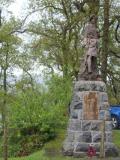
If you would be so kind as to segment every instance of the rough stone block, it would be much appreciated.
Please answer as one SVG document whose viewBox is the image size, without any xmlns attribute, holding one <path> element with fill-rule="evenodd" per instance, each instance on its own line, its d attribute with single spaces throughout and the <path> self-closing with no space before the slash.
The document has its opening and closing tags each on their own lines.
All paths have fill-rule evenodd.
<svg viewBox="0 0 120 160">
<path fill-rule="evenodd" d="M 105 120 L 107 121 L 111 121 L 111 116 L 109 111 L 106 111 L 105 114 Z"/>
<path fill-rule="evenodd" d="M 106 121 L 105 126 L 105 131 L 112 131 L 112 122 L 110 121 Z"/>
<path fill-rule="evenodd" d="M 99 132 L 93 132 L 92 135 L 92 142 L 95 143 L 101 142 L 101 133 Z"/>
<path fill-rule="evenodd" d="M 76 94 L 79 98 L 79 102 L 80 100 L 82 103 L 84 96 L 84 92 L 78 92 L 80 91 L 76 92 Z"/>
<path fill-rule="evenodd" d="M 91 143 L 92 141 L 92 137 L 91 132 L 83 132 L 83 140 L 82 141 L 87 143 Z"/>
<path fill-rule="evenodd" d="M 105 106 L 102 102 L 99 108 L 99 110 L 105 110 Z"/>
<path fill-rule="evenodd" d="M 99 113 L 99 117 L 98 115 L 99 119 L 98 117 L 99 120 L 104 120 L 105 118 L 105 110 L 100 110 Z"/>
<path fill-rule="evenodd" d="M 71 110 L 71 118 L 76 119 L 78 119 L 78 111 L 77 110 L 73 110 L 72 112 Z"/>
<path fill-rule="evenodd" d="M 112 133 L 110 132 L 106 132 L 105 136 L 106 138 L 106 142 L 108 142 L 112 143 Z"/>
<path fill-rule="evenodd" d="M 73 106 L 74 109 L 82 109 L 83 107 L 83 103 L 81 102 L 77 102 L 79 103 L 75 103 Z"/>
<path fill-rule="evenodd" d="M 79 96 L 75 93 L 72 98 L 71 106 L 72 105 L 75 103 L 78 103 L 80 101 Z"/>
<path fill-rule="evenodd" d="M 75 142 L 82 142 L 83 138 L 83 132 L 76 132 L 74 138 Z"/>
<path fill-rule="evenodd" d="M 92 122 L 91 129 L 93 131 L 99 131 L 101 126 L 101 121 L 96 121 L 98 122 L 94 121 L 96 122 Z"/>
<path fill-rule="evenodd" d="M 78 121 L 69 123 L 68 129 L 70 130 L 77 131 L 81 131 L 81 121 L 77 122 Z"/>
<path fill-rule="evenodd" d="M 83 121 L 82 124 L 82 130 L 85 131 L 89 131 L 91 128 L 91 121 Z"/>
<path fill-rule="evenodd" d="M 105 94 L 102 94 L 102 102 L 108 102 L 108 97 L 107 93 L 103 93 Z"/>
<path fill-rule="evenodd" d="M 106 92 L 106 86 L 101 86 L 97 87 L 100 88 L 96 91 L 102 92 Z"/>
<path fill-rule="evenodd" d="M 83 119 L 83 112 L 84 111 L 80 110 L 78 112 L 78 119 L 81 120 Z"/>
<path fill-rule="evenodd" d="M 68 132 L 67 139 L 68 142 L 74 142 L 74 132 Z"/>
<path fill-rule="evenodd" d="M 63 145 L 63 146 L 62 150 L 64 155 L 67 156 L 72 156 L 73 154 L 74 148 L 74 144 L 69 142 L 65 141 Z"/>
<path fill-rule="evenodd" d="M 119 152 L 117 148 L 116 148 L 114 144 L 110 143 L 106 143 L 105 146 L 105 156 L 108 157 L 115 157 L 119 156 Z"/>
<path fill-rule="evenodd" d="M 93 145 L 96 150 L 96 152 L 100 152 L 100 143 L 93 143 Z"/>
<path fill-rule="evenodd" d="M 78 152 L 87 152 L 88 150 L 89 144 L 85 143 L 78 143 L 76 146 L 75 150 L 73 151 Z"/>
</svg>

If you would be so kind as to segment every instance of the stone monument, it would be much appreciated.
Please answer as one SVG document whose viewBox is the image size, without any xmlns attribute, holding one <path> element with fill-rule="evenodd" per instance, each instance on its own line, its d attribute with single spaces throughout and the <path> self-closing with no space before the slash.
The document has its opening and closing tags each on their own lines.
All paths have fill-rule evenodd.
<svg viewBox="0 0 120 160">
<path fill-rule="evenodd" d="M 102 138 L 104 138 L 104 153 L 106 157 L 111 156 L 116 157 L 114 156 L 118 156 L 118 151 L 116 147 L 114 145 L 112 141 L 112 124 L 109 111 L 109 105 L 107 92 L 105 83 L 102 80 L 98 79 L 97 62 L 98 42 L 99 34 L 96 28 L 96 16 L 94 15 L 90 17 L 90 19 L 89 24 L 86 26 L 85 31 L 84 41 L 85 51 L 85 55 L 84 60 L 81 67 L 81 72 L 80 70 L 78 81 L 76 81 L 74 86 L 72 100 L 70 106 L 70 116 L 67 133 L 67 136 L 64 142 L 63 147 L 63 154 L 67 156 L 82 157 L 87 156 L 87 152 L 90 145 L 92 144 L 96 150 L 96 153 L 99 157 L 100 153 L 101 145 Z M 105 130 L 104 133 L 104 137 L 102 137 L 103 133 L 101 129 L 103 124 L 104 121 L 104 126 Z"/>
</svg>

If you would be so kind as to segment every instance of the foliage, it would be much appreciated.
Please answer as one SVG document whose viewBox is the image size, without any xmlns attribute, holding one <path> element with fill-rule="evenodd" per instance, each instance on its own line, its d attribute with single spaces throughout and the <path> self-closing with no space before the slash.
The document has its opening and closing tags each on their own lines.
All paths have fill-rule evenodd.
<svg viewBox="0 0 120 160">
<path fill-rule="evenodd" d="M 73 1 L 59 1 L 57 0 L 53 1 L 42 1 L 36 2 L 30 1 L 33 10 L 39 10 L 42 17 L 38 22 L 31 22 L 29 26 L 29 32 L 36 37 L 33 39 L 32 48 L 33 48 L 31 52 L 33 53 L 35 57 L 39 60 L 39 63 L 52 69 L 53 70 L 56 66 L 58 70 L 62 71 L 64 76 L 76 76 L 77 78 L 77 74 L 79 70 L 80 60 L 79 62 L 80 57 L 83 53 L 83 49 L 81 47 L 81 41 L 82 37 L 79 32 L 81 31 L 82 32 L 83 23 L 82 19 L 84 19 L 83 13 L 79 14 L 77 14 L 77 12 L 73 5 Z"/>
<path fill-rule="evenodd" d="M 20 82 L 16 84 L 16 89 L 17 93 L 11 96 L 15 97 L 11 100 L 9 113 L 10 117 L 9 128 L 10 126 L 10 135 L 9 142 L 10 146 L 9 151 L 9 155 L 18 155 L 20 156 L 27 155 L 36 150 L 44 145 L 44 143 L 56 137 L 58 133 L 57 134 L 57 129 L 60 128 L 66 128 L 67 117 L 68 113 L 68 106 L 71 96 L 71 79 L 67 80 L 58 75 L 54 75 L 46 81 L 46 85 L 45 87 L 38 84 L 34 85 L 34 89 L 28 84 L 21 87 L 21 83 Z"/>
<path fill-rule="evenodd" d="M 108 50 L 107 61 L 107 71 L 106 69 L 107 75 L 107 83 L 108 91 L 110 102 L 110 104 L 119 104 L 120 102 L 120 93 L 119 95 L 120 87 L 119 83 L 120 77 L 120 71 L 119 73 L 120 69 L 120 63 L 119 58 L 120 60 L 119 53 L 119 45 L 116 40 L 115 37 L 115 31 L 117 19 L 115 18 L 118 14 L 119 16 L 120 10 L 120 6 L 115 3 L 116 2 L 111 1 L 110 14 L 109 20 L 110 24 L 109 29 L 109 39 L 108 48 L 109 52 Z"/>
</svg>

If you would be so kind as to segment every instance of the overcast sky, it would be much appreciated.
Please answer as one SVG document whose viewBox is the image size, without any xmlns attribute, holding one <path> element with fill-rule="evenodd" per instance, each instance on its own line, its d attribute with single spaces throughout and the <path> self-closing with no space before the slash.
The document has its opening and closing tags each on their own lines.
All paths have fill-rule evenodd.
<svg viewBox="0 0 120 160">
<path fill-rule="evenodd" d="M 26 7 L 27 9 L 27 0 L 14 0 L 16 1 L 9 6 L 9 10 L 13 12 L 13 14 L 17 17 L 23 15 L 25 12 Z"/>
</svg>

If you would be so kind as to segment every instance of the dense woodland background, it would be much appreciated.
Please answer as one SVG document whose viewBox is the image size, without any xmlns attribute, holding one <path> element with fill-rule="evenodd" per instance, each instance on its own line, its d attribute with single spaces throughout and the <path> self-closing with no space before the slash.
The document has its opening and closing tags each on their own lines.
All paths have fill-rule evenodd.
<svg viewBox="0 0 120 160">
<path fill-rule="evenodd" d="M 27 15 L 22 19 L 15 18 L 12 13 L 9 13 L 9 18 L 2 14 L 2 7 L 0 10 L 0 142 L 0 156 L 7 160 L 7 156 L 21 156 L 28 155 L 42 147 L 47 142 L 56 137 L 59 132 L 59 129 L 66 128 L 66 123 L 68 119 L 68 110 L 71 98 L 73 85 L 77 78 L 80 67 L 80 63 L 84 53 L 82 43 L 84 28 L 91 14 L 96 14 L 98 17 L 98 29 L 100 33 L 100 41 L 98 57 L 98 67 L 103 80 L 106 82 L 108 91 L 110 104 L 120 104 L 120 34 L 120 2 L 113 0 L 85 0 L 79 1 L 69 0 L 28 0 L 29 6 Z M 34 65 L 36 65 L 43 68 L 43 72 L 38 70 L 36 71 L 43 75 L 40 79 L 43 83 L 38 82 L 38 77 L 33 73 Z M 10 0 L 0 0 L 1 5 L 7 10 L 7 7 L 14 1 Z M 22 70 L 22 75 L 17 79 L 14 71 L 16 68 Z M 30 18 L 33 14 L 37 18 Z"/>
</svg>

